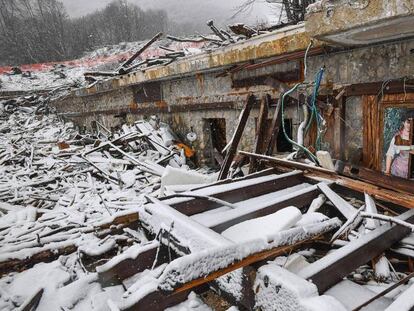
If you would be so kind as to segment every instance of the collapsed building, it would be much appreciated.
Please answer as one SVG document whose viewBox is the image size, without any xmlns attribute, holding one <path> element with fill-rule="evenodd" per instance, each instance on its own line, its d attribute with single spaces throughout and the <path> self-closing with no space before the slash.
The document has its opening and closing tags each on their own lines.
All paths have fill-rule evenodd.
<svg viewBox="0 0 414 311">
<path fill-rule="evenodd" d="M 204 185 L 180 185 L 163 197 L 146 195 L 140 205 L 134 195 L 131 204 L 137 204 L 98 222 L 86 223 L 81 228 L 99 240 L 84 245 L 78 240 L 70 245 L 70 250 L 55 249 L 45 241 L 62 238 L 59 234 L 68 230 L 58 215 L 52 231 L 36 237 L 48 251 L 47 255 L 35 252 L 30 258 L 15 254 L 14 245 L 6 245 L 9 252 L 0 263 L 1 274 L 9 273 L 16 265 L 20 271 L 53 257 L 79 252 L 75 258 L 89 274 L 86 283 L 100 285 L 92 290 L 107 300 L 107 310 L 163 310 L 191 299 L 189 309 L 198 309 L 201 305 L 192 292 L 202 295 L 214 310 L 340 310 L 409 310 L 414 307 L 412 278 L 414 274 L 413 258 L 414 158 L 414 4 L 410 0 L 374 1 L 319 1 L 309 7 L 305 24 L 292 25 L 190 56 L 177 58 L 170 62 L 120 74 L 107 73 L 87 87 L 73 90 L 70 95 L 52 102 L 59 115 L 90 131 L 101 129 L 108 134 L 120 126 L 126 134 L 88 145 L 82 156 L 92 162 L 98 150 L 109 161 L 136 166 L 143 176 L 140 188 L 154 187 L 154 180 L 169 170 L 156 164 L 138 162 L 139 149 L 130 145 L 143 138 L 162 155 L 163 141 L 153 128 L 142 129 L 143 119 L 153 120 L 153 115 L 170 126 L 180 139 L 197 152 L 194 162 L 221 167 L 217 182 Z M 25 300 L 24 308 L 46 307 L 44 295 L 49 299 L 54 291 L 39 289 Z M 403 147 L 397 152 L 389 145 L 401 145 L 397 140 L 403 129 L 409 132 Z M 394 165 L 396 156 L 389 160 L 391 152 L 408 157 L 403 168 Z M 168 160 L 172 156 L 182 165 L 179 153 L 168 147 Z M 7 229 L 5 243 L 12 243 L 16 230 Z M 108 201 L 120 189 L 103 185 L 112 192 L 104 196 Z M 77 307 L 70 288 L 66 290 L 71 300 L 68 309 Z M 201 177 L 182 173 L 183 178 L 199 181 Z M 40 217 L 50 222 L 50 215 L 42 209 Z M 88 174 L 86 189 L 95 183 Z M 121 207 L 124 199 L 121 195 L 114 204 Z M 80 278 L 71 284 L 85 285 L 85 280 Z M 235 178 L 241 170 L 250 174 Z M 70 232 L 78 238 L 77 231 L 71 227 Z M 7 189 L 7 195 L 13 195 L 13 189 Z M 70 184 L 64 175 L 58 177 Z M 133 238 L 122 238 L 126 232 Z"/>
<path fill-rule="evenodd" d="M 311 95 L 312 89 L 307 83 L 314 82 L 318 70 L 325 68 L 318 97 L 325 128 L 322 145 L 334 158 L 361 163 L 365 167 L 381 170 L 383 153 L 386 144 L 382 140 L 384 123 L 384 113 L 387 108 L 400 103 L 407 106 L 412 98 L 413 43 L 412 38 L 412 4 L 408 1 L 392 2 L 372 1 L 365 10 L 347 5 L 330 6 L 308 15 L 308 21 L 304 24 L 291 26 L 219 49 L 178 60 L 170 64 L 132 73 L 103 81 L 91 87 L 77 90 L 68 98 L 55 104 L 61 114 L 89 128 L 93 120 L 98 120 L 109 128 L 127 120 L 133 120 L 155 114 L 170 124 L 176 132 L 184 136 L 191 131 L 198 134 L 194 146 L 199 152 L 200 159 L 211 163 L 212 148 L 221 151 L 230 140 L 248 93 L 252 93 L 259 99 L 268 93 L 271 97 L 271 107 L 275 107 L 280 94 L 294 83 L 307 82 L 292 97 Z M 305 99 L 287 101 L 284 115 L 288 136 L 296 140 L 299 126 L 304 118 L 302 111 Z M 255 106 L 246 124 L 246 134 L 242 140 L 240 149 L 249 150 L 253 144 L 259 108 Z M 286 144 L 282 134 L 278 142 L 278 150 L 282 152 L 292 150 L 290 144 Z M 381 96 L 380 104 L 374 104 L 375 96 Z M 268 118 L 272 118 L 274 108 L 270 108 Z M 306 63 L 304 68 L 305 52 L 309 46 Z"/>
</svg>

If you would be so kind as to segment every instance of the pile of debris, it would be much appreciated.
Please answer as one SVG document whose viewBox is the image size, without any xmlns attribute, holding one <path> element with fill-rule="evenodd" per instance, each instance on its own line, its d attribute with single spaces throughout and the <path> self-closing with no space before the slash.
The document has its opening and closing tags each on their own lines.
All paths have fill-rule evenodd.
<svg viewBox="0 0 414 311">
<path fill-rule="evenodd" d="M 44 95 L 1 101 L 0 159 L 0 309 L 5 310 L 158 310 L 269 310 L 409 310 L 414 307 L 413 291 L 414 223 L 413 196 L 408 184 L 398 181 L 409 190 L 395 190 L 397 185 L 384 178 L 375 184 L 364 181 L 368 172 L 357 180 L 328 169 L 269 156 L 280 121 L 280 114 L 276 113 L 269 132 L 264 125 L 268 96 L 262 99 L 255 149 L 263 154 L 238 152 L 250 161 L 251 174 L 238 178 L 230 178 L 243 163 L 234 160 L 250 110 L 257 101 L 255 97 L 249 96 L 224 159 L 220 173 L 208 175 L 189 170 L 187 163 L 194 150 L 180 142 L 168 126 L 155 118 L 111 129 L 96 121 L 92 133 L 82 133 L 70 122 L 64 122 L 47 108 L 48 96 Z"/>
<path fill-rule="evenodd" d="M 68 87 L 78 88 L 84 86 L 93 84 L 97 81 L 136 71 L 144 71 L 154 66 L 165 66 L 184 57 L 193 55 L 223 47 L 263 34 L 280 27 L 285 26 L 284 24 L 274 27 L 267 28 L 263 26 L 256 29 L 241 23 L 230 25 L 225 29 L 217 28 L 212 20 L 206 22 L 212 33 L 208 35 L 198 35 L 182 38 L 167 34 L 163 40 L 160 32 L 147 42 L 135 42 L 121 43 L 117 45 L 103 47 L 91 52 L 76 60 L 57 63 L 51 63 L 31 65 L 24 65 L 20 67 L 0 67 L 0 90 L 4 92 L 25 90 L 50 91 L 55 88 Z"/>
<path fill-rule="evenodd" d="M 236 42 L 248 39 L 261 34 L 267 33 L 268 29 L 254 29 L 247 25 L 240 23 L 228 26 L 229 31 L 217 28 L 212 20 L 208 20 L 207 24 L 213 34 L 207 36 L 199 34 L 198 36 L 182 38 L 170 35 L 165 36 L 169 41 L 165 45 L 160 44 L 158 48 L 163 51 L 160 55 L 153 57 L 141 58 L 142 54 L 153 44 L 159 40 L 164 35 L 160 32 L 147 42 L 142 45 L 129 59 L 122 63 L 119 67 L 112 71 L 104 72 L 100 71 L 90 72 L 84 72 L 85 79 L 90 82 L 96 82 L 99 77 L 113 77 L 118 75 L 127 74 L 139 70 L 144 71 L 154 66 L 166 66 L 183 57 L 200 53 L 203 51 L 209 51 L 236 43 Z M 181 50 L 172 49 L 171 44 L 172 42 L 200 44 L 198 48 L 184 48 Z"/>
<path fill-rule="evenodd" d="M 29 304 L 33 298 L 20 293 L 33 289 L 30 284 L 15 289 L 6 284 L 13 284 L 14 276 L 21 277 L 16 272 L 31 269 L 26 273 L 30 275 L 45 265 L 37 263 L 49 262 L 68 278 L 64 280 L 55 275 L 58 280 L 47 280 L 56 287 L 61 280 L 67 285 L 83 276 L 100 264 L 132 245 L 146 241 L 146 237 L 137 230 L 138 224 L 137 208 L 146 202 L 146 195 L 155 196 L 170 192 L 173 184 L 177 184 L 177 173 L 186 178 L 188 184 L 199 184 L 211 181 L 211 177 L 190 171 L 187 162 L 185 148 L 191 149 L 181 143 L 168 126 L 153 117 L 149 122 L 141 120 L 111 131 L 97 121 L 95 133 L 83 134 L 70 122 L 65 122 L 49 110 L 47 103 L 51 99 L 46 95 L 24 97 L 0 101 L 0 274 L 5 277 L 1 280 L 0 310 L 11 310 Z M 54 274 L 53 268 L 45 274 Z M 66 255 L 63 264 L 61 255 Z M 45 307 L 49 310 L 60 308 Z M 178 187 L 186 190 L 186 185 Z M 64 265 L 66 273 L 61 270 Z"/>
</svg>

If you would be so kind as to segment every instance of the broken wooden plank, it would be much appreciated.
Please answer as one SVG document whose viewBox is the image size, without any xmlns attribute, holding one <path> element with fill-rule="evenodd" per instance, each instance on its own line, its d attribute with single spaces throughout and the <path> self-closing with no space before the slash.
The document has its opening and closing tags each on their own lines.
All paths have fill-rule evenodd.
<svg viewBox="0 0 414 311">
<path fill-rule="evenodd" d="M 39 288 L 35 293 L 34 295 L 33 295 L 19 307 L 19 311 L 35 311 L 42 297 L 44 292 L 44 288 Z"/>
<path fill-rule="evenodd" d="M 160 243 L 157 241 L 152 241 L 145 245 L 137 245 L 133 246 L 121 255 L 114 258 L 103 265 L 97 267 L 96 270 L 98 274 L 99 282 L 104 285 L 109 285 L 118 284 L 124 280 L 134 275 L 152 267 L 157 259 L 162 262 L 167 258 L 163 252 L 159 253 L 157 258 L 157 254 Z"/>
<path fill-rule="evenodd" d="M 331 202 L 341 213 L 345 218 L 349 219 L 356 213 L 357 209 L 334 192 L 327 184 L 323 183 L 318 183 L 318 187 L 325 195 Z"/>
<path fill-rule="evenodd" d="M 360 266 L 365 264 L 382 253 L 411 232 L 409 228 L 399 225 L 391 225 L 387 224 L 381 226 L 375 230 L 351 242 L 334 252 L 330 253 L 321 259 L 313 263 L 299 272 L 299 276 L 312 281 L 317 287 L 320 294 L 322 294 L 328 289 L 340 281 L 346 276 Z M 414 210 L 409 210 L 396 218 L 410 223 L 414 223 Z"/>
<path fill-rule="evenodd" d="M 126 68 L 138 57 L 150 46 L 162 36 L 162 34 L 161 32 L 157 34 L 151 39 L 147 42 L 132 56 L 120 66 L 117 70 L 118 71 L 122 74 L 122 70 Z"/>
<path fill-rule="evenodd" d="M 256 102 L 256 97 L 252 95 L 249 95 L 245 106 L 242 111 L 240 115 L 239 122 L 234 134 L 230 145 L 228 150 L 227 150 L 225 159 L 219 174 L 218 180 L 226 179 L 232 162 L 237 151 L 238 146 L 240 141 L 245 127 L 251 110 Z"/>
<path fill-rule="evenodd" d="M 68 255 L 76 251 L 78 247 L 74 244 L 68 243 L 60 243 L 65 245 L 61 247 L 46 249 L 27 257 L 23 259 L 9 258 L 11 259 L 0 262 L 0 276 L 4 275 L 13 271 L 18 272 L 23 271 L 32 267 L 36 264 L 43 262 L 47 263 L 56 260 L 59 256 L 64 255 Z"/>
</svg>

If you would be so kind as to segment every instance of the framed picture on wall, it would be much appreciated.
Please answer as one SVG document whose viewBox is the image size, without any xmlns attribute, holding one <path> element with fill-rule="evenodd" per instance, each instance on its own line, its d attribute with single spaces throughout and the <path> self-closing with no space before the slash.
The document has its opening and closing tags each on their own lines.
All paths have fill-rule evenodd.
<svg viewBox="0 0 414 311">
<path fill-rule="evenodd" d="M 414 159 L 413 142 L 413 134 L 414 130 L 413 126 L 414 114 L 414 104 L 393 105 L 389 103 L 383 105 L 382 110 L 383 122 L 382 145 L 382 167 L 384 172 L 391 175 L 409 179 L 413 178 L 412 171 Z"/>
</svg>

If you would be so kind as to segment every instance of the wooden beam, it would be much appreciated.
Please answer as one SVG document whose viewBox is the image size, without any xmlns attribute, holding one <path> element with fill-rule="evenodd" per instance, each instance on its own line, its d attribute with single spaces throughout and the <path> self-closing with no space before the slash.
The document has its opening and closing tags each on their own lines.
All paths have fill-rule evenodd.
<svg viewBox="0 0 414 311">
<path fill-rule="evenodd" d="M 168 308 L 175 306 L 180 303 L 185 301 L 192 290 L 187 291 L 183 291 L 172 295 L 166 295 L 159 291 L 150 292 L 150 293 L 141 299 L 136 303 L 126 308 L 120 309 L 123 311 L 163 311 Z"/>
<path fill-rule="evenodd" d="M 160 289 L 149 293 L 138 301 L 131 307 L 123 310 L 128 311 L 145 311 L 149 310 L 154 311 L 160 311 L 184 301 L 190 292 L 198 289 L 210 282 L 211 282 L 224 275 L 237 269 L 246 267 L 254 263 L 289 253 L 298 248 L 305 245 L 310 242 L 316 240 L 317 238 L 302 241 L 290 246 L 283 246 L 261 252 L 254 254 L 232 264 L 227 267 L 211 273 L 208 276 L 196 279 L 177 288 L 171 293 L 163 293 Z"/>
<path fill-rule="evenodd" d="M 406 80 L 405 84 L 411 87 L 405 87 L 404 91 L 404 82 L 402 78 L 400 81 L 391 81 L 385 85 L 383 81 L 379 82 L 365 83 L 353 84 L 345 87 L 345 96 L 353 96 L 372 95 L 376 95 L 380 94 L 382 89 L 383 89 L 384 94 L 400 94 L 405 92 L 413 92 L 413 88 L 414 80 Z"/>
<path fill-rule="evenodd" d="M 218 224 L 214 225 L 211 229 L 216 232 L 220 233 L 232 226 L 245 221 L 259 217 L 262 217 L 276 212 L 282 209 L 290 206 L 294 206 L 300 209 L 308 207 L 315 198 L 317 198 L 320 192 L 316 187 L 309 187 L 308 191 L 301 191 L 301 193 L 297 195 L 292 194 L 292 197 L 267 206 L 263 208 L 259 209 L 243 215 L 240 215 L 232 219 L 226 220 Z"/>
<path fill-rule="evenodd" d="M 380 227 L 356 240 L 354 240 L 336 251 L 329 254 L 308 266 L 299 272 L 300 276 L 313 282 L 317 287 L 320 294 L 322 294 L 331 287 L 340 281 L 350 273 L 360 266 L 368 262 L 379 255 L 406 236 L 411 233 L 410 229 L 404 226 L 398 225 L 387 225 L 380 226 Z M 410 223 L 414 223 L 414 210 L 409 210 L 396 218 Z"/>
<path fill-rule="evenodd" d="M 179 293 L 187 291 L 193 288 L 206 283 L 214 280 L 228 273 L 233 271 L 267 259 L 277 257 L 286 254 L 288 254 L 297 249 L 305 244 L 316 241 L 318 239 L 313 239 L 311 240 L 298 242 L 293 245 L 283 246 L 260 252 L 247 257 L 246 258 L 218 271 L 213 272 L 206 276 L 192 281 L 192 282 L 185 284 L 175 290 L 174 293 Z"/>
<path fill-rule="evenodd" d="M 230 146 L 226 153 L 226 156 L 219 175 L 218 180 L 226 179 L 232 162 L 237 151 L 238 146 L 240 141 L 245 127 L 251 110 L 256 102 L 256 97 L 253 95 L 249 95 L 245 106 L 241 113 L 238 125 L 233 136 Z"/>
<path fill-rule="evenodd" d="M 338 173 L 342 175 L 358 179 L 359 180 L 371 183 L 374 183 L 378 186 L 393 190 L 399 192 L 410 194 L 414 193 L 414 181 L 398 177 L 397 176 L 387 175 L 381 172 L 361 167 L 346 163 L 344 163 L 342 169 Z"/>
<path fill-rule="evenodd" d="M 275 175 L 275 177 L 267 181 L 254 184 L 250 184 L 246 186 L 234 189 L 219 192 L 210 195 L 210 196 L 230 203 L 234 203 L 249 199 L 286 188 L 295 186 L 303 182 L 302 173 L 297 171 L 297 173 L 286 175 L 287 174 Z M 222 205 L 216 202 L 198 199 L 193 199 L 171 204 L 171 207 L 188 216 L 194 215 L 220 207 Z"/>
<path fill-rule="evenodd" d="M 122 74 L 125 69 L 138 57 L 148 48 L 164 34 L 160 33 L 162 32 L 158 33 L 152 38 L 148 41 L 133 55 L 120 66 L 117 70 L 118 71 Z"/>
<path fill-rule="evenodd" d="M 151 268 L 157 258 L 159 264 L 163 262 L 167 259 L 167 253 L 161 248 L 157 257 L 157 252 L 159 247 L 161 247 L 160 243 L 152 241 L 151 244 L 142 246 L 142 252 L 137 252 L 136 256 L 132 257 L 128 257 L 123 260 L 119 261 L 112 266 L 110 261 L 104 265 L 97 268 L 98 278 L 100 283 L 106 286 L 116 284 L 120 284 L 124 280 L 130 277 L 147 269 Z M 111 268 L 107 268 L 104 266 L 109 264 Z"/>
<path fill-rule="evenodd" d="M 318 183 L 318 187 L 326 196 L 331 202 L 340 212 L 345 218 L 350 219 L 357 211 L 357 209 L 334 192 L 327 184 L 323 183 Z"/>
<path fill-rule="evenodd" d="M 335 171 L 331 171 L 323 168 L 311 166 L 303 163 L 295 162 L 262 155 L 259 155 L 242 151 L 239 153 L 252 157 L 257 157 L 267 162 L 271 166 L 287 168 L 289 170 L 296 169 L 300 169 L 304 171 L 304 176 L 312 179 L 316 181 L 327 180 L 331 181 L 343 186 L 361 193 L 365 192 L 375 197 L 376 199 L 395 204 L 407 208 L 414 208 L 414 195 L 402 193 L 383 188 L 371 183 L 361 181 L 338 175 Z"/>
<path fill-rule="evenodd" d="M 268 109 L 270 101 L 270 95 L 268 94 L 263 97 L 260 104 L 260 108 L 259 115 L 257 123 L 256 135 L 254 145 L 254 152 L 260 154 L 265 153 L 265 148 L 268 146 L 265 146 L 266 140 L 266 133 L 267 131 L 266 126 L 268 113 Z M 259 167 L 259 162 L 255 159 L 251 159 L 249 170 L 249 174 L 256 172 Z"/>
<path fill-rule="evenodd" d="M 275 113 L 274 113 L 271 125 L 269 129 L 269 132 L 267 136 L 269 137 L 268 144 L 265 155 L 272 155 L 274 151 L 278 136 L 280 127 L 282 121 L 281 98 L 279 98 L 276 108 Z"/>
</svg>

